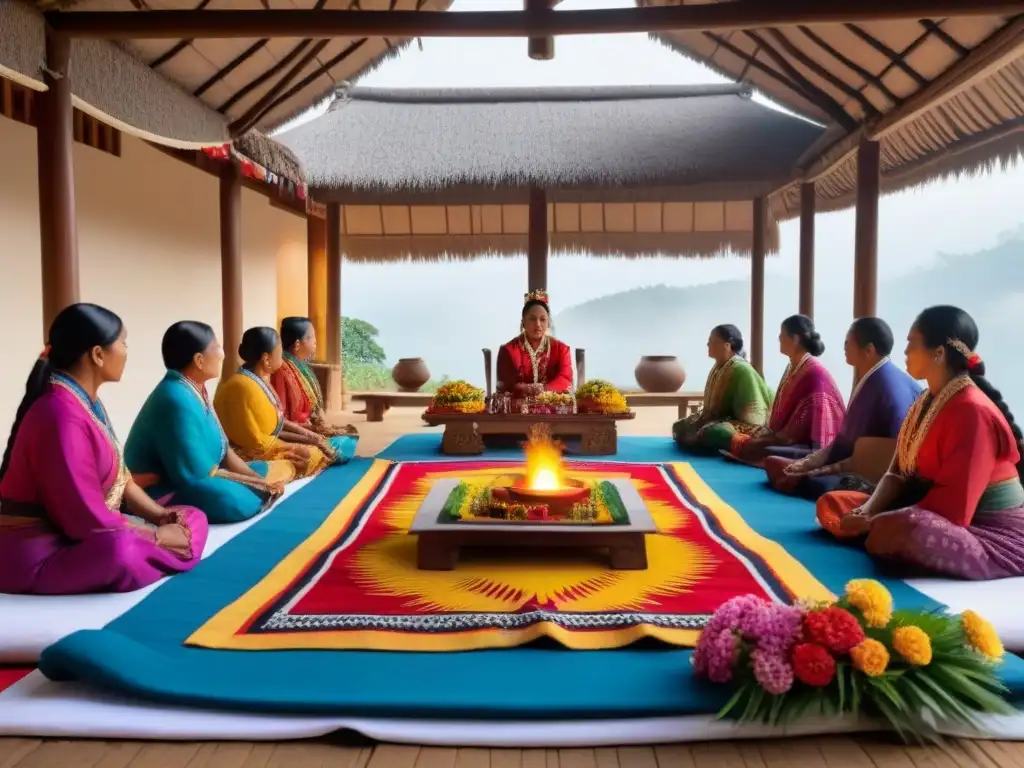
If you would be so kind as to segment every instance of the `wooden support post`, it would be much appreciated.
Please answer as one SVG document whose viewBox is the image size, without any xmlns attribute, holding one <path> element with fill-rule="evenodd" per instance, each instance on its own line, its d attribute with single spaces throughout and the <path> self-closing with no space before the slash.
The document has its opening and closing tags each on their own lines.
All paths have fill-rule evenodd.
<svg viewBox="0 0 1024 768">
<path fill-rule="evenodd" d="M 877 312 L 877 268 L 878 212 L 880 189 L 880 146 L 878 142 L 864 140 L 859 145 L 857 155 L 857 186 L 855 232 L 854 318 L 875 316 Z"/>
<path fill-rule="evenodd" d="M 555 52 L 555 37 L 549 36 L 545 37 L 528 37 L 528 56 L 534 60 L 550 60 L 554 58 Z M 550 10 L 553 6 L 552 0 L 525 0 L 524 9 L 527 13 Z"/>
<path fill-rule="evenodd" d="M 317 360 L 322 361 L 326 359 L 327 341 L 327 293 L 326 220 L 307 213 L 307 271 L 308 315 L 313 325 L 317 341 Z"/>
<path fill-rule="evenodd" d="M 750 335 L 751 365 L 763 376 L 764 322 L 764 294 L 766 242 L 766 209 L 765 198 L 759 197 L 753 200 L 753 222 L 751 264 L 751 322 Z"/>
<path fill-rule="evenodd" d="M 73 158 L 73 110 L 70 77 L 70 39 L 47 28 L 45 44 L 46 64 L 42 71 L 47 91 L 37 94 L 38 114 L 37 150 L 44 340 L 48 334 L 50 325 L 60 311 L 79 300 L 79 284 L 77 228 Z"/>
<path fill-rule="evenodd" d="M 225 381 L 241 364 L 238 350 L 243 334 L 243 294 L 241 240 L 241 176 L 238 166 L 231 161 L 221 165 L 219 181 L 219 200 L 221 256 L 222 304 L 222 341 L 225 357 L 221 382 Z"/>
<path fill-rule="evenodd" d="M 799 269 L 799 313 L 813 319 L 814 313 L 815 222 L 816 196 L 815 183 L 802 183 L 800 191 L 800 246 Z"/>
<path fill-rule="evenodd" d="M 546 191 L 539 188 L 531 188 L 529 194 L 528 277 L 527 291 L 538 290 L 547 290 L 548 244 L 548 212 Z"/>
<path fill-rule="evenodd" d="M 325 342 L 326 350 L 324 357 L 328 365 L 328 385 L 325 389 L 325 407 L 328 412 L 342 410 L 342 337 L 341 330 L 342 308 L 341 304 L 342 256 L 341 231 L 341 205 L 336 202 L 329 202 L 326 207 L 326 305 Z"/>
</svg>

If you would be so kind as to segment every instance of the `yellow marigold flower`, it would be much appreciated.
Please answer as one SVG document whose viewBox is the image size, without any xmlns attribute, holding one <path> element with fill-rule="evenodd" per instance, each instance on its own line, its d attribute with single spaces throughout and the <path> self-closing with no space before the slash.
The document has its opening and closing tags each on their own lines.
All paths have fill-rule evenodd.
<svg viewBox="0 0 1024 768">
<path fill-rule="evenodd" d="M 892 637 L 893 649 L 909 663 L 916 666 L 926 666 L 932 661 L 932 648 L 929 636 L 920 628 L 912 625 L 895 628 Z"/>
<path fill-rule="evenodd" d="M 855 668 L 870 677 L 877 677 L 884 673 L 890 660 L 890 653 L 884 644 L 871 638 L 867 638 L 851 650 L 850 655 Z"/>
<path fill-rule="evenodd" d="M 893 608 L 893 599 L 888 590 L 880 582 L 869 579 L 855 579 L 847 583 L 845 596 L 850 605 L 860 611 L 869 626 L 875 628 L 885 628 L 891 619 Z"/>
<path fill-rule="evenodd" d="M 974 611 L 968 610 L 961 614 L 961 624 L 969 646 L 978 652 L 992 660 L 1000 660 L 1004 654 L 1004 648 L 993 626 L 986 620 Z"/>
</svg>

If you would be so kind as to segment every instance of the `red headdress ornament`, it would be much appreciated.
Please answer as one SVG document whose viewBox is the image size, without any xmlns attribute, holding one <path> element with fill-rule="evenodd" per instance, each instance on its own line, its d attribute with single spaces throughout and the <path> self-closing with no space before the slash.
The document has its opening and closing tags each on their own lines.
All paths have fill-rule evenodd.
<svg viewBox="0 0 1024 768">
<path fill-rule="evenodd" d="M 38 357 L 42 360 L 48 360 L 49 354 L 52 347 L 47 343 L 42 351 Z"/>
<path fill-rule="evenodd" d="M 947 339 L 947 345 L 957 351 L 966 361 L 967 369 L 970 373 L 975 371 L 982 365 L 982 358 L 962 341 L 958 339 Z"/>
</svg>

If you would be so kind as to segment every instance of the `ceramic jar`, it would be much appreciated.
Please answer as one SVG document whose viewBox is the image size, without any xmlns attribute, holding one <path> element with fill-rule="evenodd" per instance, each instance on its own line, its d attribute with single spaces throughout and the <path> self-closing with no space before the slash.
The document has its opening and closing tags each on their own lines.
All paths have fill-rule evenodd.
<svg viewBox="0 0 1024 768">
<path fill-rule="evenodd" d="M 430 373 L 422 358 L 401 358 L 392 369 L 392 378 L 401 391 L 416 392 L 430 379 Z"/>
<path fill-rule="evenodd" d="M 670 393 L 678 391 L 684 384 L 686 376 L 684 369 L 676 356 L 660 355 L 642 356 L 635 369 L 635 379 L 643 391 L 653 393 Z"/>
</svg>

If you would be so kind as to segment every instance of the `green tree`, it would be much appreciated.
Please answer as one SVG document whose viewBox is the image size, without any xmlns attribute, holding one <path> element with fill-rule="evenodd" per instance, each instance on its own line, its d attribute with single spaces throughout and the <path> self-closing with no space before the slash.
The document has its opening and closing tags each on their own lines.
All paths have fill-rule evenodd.
<svg viewBox="0 0 1024 768">
<path fill-rule="evenodd" d="M 342 317 L 342 341 L 343 363 L 346 368 L 351 365 L 364 364 L 376 366 L 383 366 L 386 360 L 386 353 L 376 340 L 379 334 L 378 329 L 371 324 L 358 318 Z"/>
</svg>

